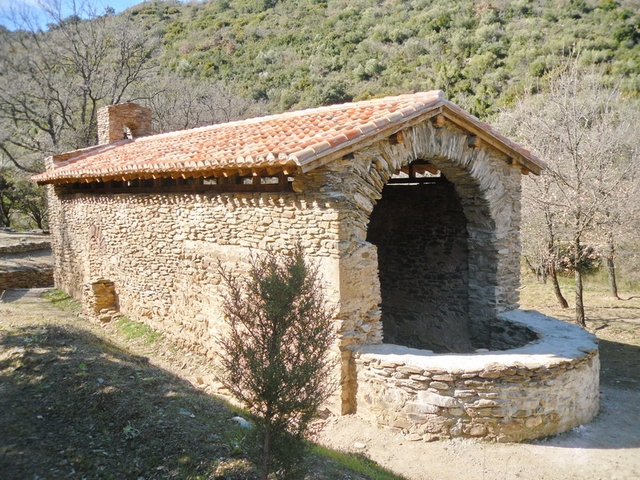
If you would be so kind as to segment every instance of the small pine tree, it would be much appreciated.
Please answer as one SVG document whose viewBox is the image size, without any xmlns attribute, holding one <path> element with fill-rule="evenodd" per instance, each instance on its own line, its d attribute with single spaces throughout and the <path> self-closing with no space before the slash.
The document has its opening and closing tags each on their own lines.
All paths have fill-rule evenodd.
<svg viewBox="0 0 640 480">
<path fill-rule="evenodd" d="M 262 447 L 262 478 L 266 479 L 275 462 L 285 469 L 293 467 L 292 451 L 301 452 L 302 438 L 319 407 L 332 393 L 334 386 L 329 379 L 334 364 L 327 355 L 334 338 L 332 324 L 333 312 L 327 308 L 317 268 L 305 261 L 302 247 L 297 245 L 290 256 L 279 256 L 270 250 L 263 257 L 252 256 L 250 272 L 242 279 L 220 267 L 222 278 L 229 292 L 223 306 L 228 331 L 219 340 L 222 371 L 220 380 L 236 398 L 243 402 L 256 419 Z M 285 449 L 290 455 L 281 455 Z"/>
</svg>

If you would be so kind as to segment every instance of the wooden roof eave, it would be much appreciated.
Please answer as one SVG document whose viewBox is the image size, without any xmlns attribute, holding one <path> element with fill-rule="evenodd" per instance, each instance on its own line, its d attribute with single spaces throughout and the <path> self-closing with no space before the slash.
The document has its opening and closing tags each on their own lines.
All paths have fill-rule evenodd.
<svg viewBox="0 0 640 480">
<path fill-rule="evenodd" d="M 127 181 L 125 180 L 156 178 L 187 178 L 214 177 L 218 178 L 223 177 L 229 177 L 237 175 L 274 175 L 281 172 L 287 175 L 293 174 L 299 172 L 299 166 L 292 161 L 288 161 L 277 165 L 271 165 L 267 168 L 248 168 L 228 167 L 199 169 L 188 171 L 144 171 L 132 172 L 110 173 L 102 175 L 83 175 L 71 177 L 63 177 L 51 178 L 43 180 L 36 180 L 36 183 L 41 186 L 49 184 L 56 185 L 62 185 L 72 183 L 87 183 L 95 181 L 104 182 L 115 180 Z"/>
<path fill-rule="evenodd" d="M 522 173 L 532 173 L 538 176 L 546 166 L 546 163 L 532 154 L 527 156 L 517 149 L 509 145 L 510 141 L 498 133 L 488 130 L 481 121 L 470 115 L 453 103 L 446 101 L 443 110 L 443 117 L 460 128 L 476 136 L 489 145 L 502 153 L 520 165 L 526 171 Z"/>
</svg>

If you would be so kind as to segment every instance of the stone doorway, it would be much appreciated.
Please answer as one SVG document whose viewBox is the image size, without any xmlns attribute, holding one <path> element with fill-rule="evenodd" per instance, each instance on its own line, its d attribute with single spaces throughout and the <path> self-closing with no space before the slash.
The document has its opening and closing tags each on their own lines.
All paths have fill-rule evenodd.
<svg viewBox="0 0 640 480">
<path fill-rule="evenodd" d="M 467 353 L 486 346 L 489 340 L 491 325 L 498 311 L 497 245 L 495 223 L 489 203 L 473 174 L 457 166 L 454 161 L 444 158 L 435 158 L 428 162 L 419 159 L 406 165 L 392 177 L 382 190 L 381 197 L 372 211 L 367 232 L 367 241 L 377 246 L 381 295 L 381 307 L 384 342 L 441 353 Z"/>
<path fill-rule="evenodd" d="M 377 246 L 381 292 L 381 305 L 384 342 L 420 349 L 426 349 L 439 353 L 472 351 L 469 329 L 469 255 L 467 222 L 460 199 L 453 184 L 442 175 L 420 183 L 389 183 L 384 187 L 381 198 L 371 214 L 367 240 Z"/>
</svg>

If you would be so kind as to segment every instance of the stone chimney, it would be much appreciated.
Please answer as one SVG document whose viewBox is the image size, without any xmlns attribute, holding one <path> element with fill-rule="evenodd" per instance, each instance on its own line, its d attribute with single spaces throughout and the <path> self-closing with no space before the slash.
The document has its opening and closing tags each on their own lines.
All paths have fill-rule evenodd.
<svg viewBox="0 0 640 480">
<path fill-rule="evenodd" d="M 121 104 L 111 105 L 100 108 L 97 113 L 98 131 L 98 139 L 100 145 L 113 143 L 128 138 L 136 138 L 152 134 L 151 127 L 151 110 L 134 103 L 123 103 Z"/>
</svg>

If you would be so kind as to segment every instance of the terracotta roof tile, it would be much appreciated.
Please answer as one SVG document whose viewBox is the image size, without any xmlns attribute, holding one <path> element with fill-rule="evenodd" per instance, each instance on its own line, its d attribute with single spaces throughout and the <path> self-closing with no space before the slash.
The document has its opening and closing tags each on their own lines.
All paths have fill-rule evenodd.
<svg viewBox="0 0 640 480">
<path fill-rule="evenodd" d="M 54 158 L 54 168 L 32 178 L 39 183 L 66 183 L 82 180 L 128 178 L 150 173 L 166 176 L 178 173 L 188 176 L 199 176 L 217 171 L 245 169 L 262 169 L 273 167 L 307 170 L 313 168 L 313 162 L 357 143 L 371 139 L 389 130 L 400 129 L 404 123 L 444 106 L 466 121 L 470 121 L 478 128 L 486 131 L 517 154 L 527 157 L 533 165 L 544 165 L 539 160 L 445 99 L 442 91 L 431 91 L 293 112 L 127 140 L 70 153 Z"/>
</svg>

